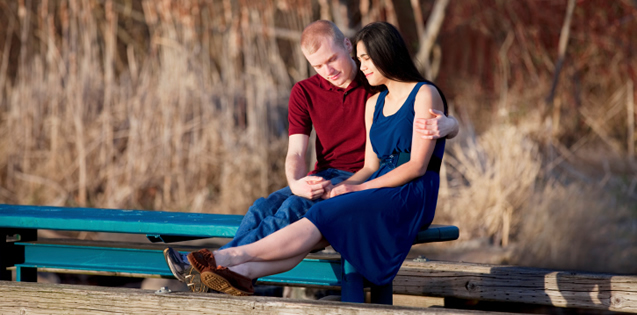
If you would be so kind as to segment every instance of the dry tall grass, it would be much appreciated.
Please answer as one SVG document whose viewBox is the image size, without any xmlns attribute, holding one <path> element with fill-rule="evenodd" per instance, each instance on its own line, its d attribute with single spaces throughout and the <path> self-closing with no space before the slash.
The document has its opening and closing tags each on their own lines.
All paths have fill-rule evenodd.
<svg viewBox="0 0 637 315">
<path fill-rule="evenodd" d="M 351 2 L 348 6 L 335 1 L 127 0 L 0 1 L 0 181 L 0 202 L 11 203 L 232 213 L 244 213 L 253 200 L 285 185 L 283 162 L 287 142 L 286 113 L 287 99 L 292 83 L 311 75 L 297 43 L 301 29 L 316 18 L 334 19 L 349 35 L 363 22 L 381 19 L 405 24 L 404 13 L 389 0 Z M 570 45 L 553 102 L 546 102 L 554 77 L 556 48 L 567 2 L 503 1 L 467 1 L 449 4 L 439 39 L 431 50 L 439 82 L 465 126 L 459 138 L 448 142 L 437 222 L 458 224 L 462 240 L 485 237 L 495 245 L 517 249 L 513 262 L 529 265 L 635 272 L 637 234 L 637 168 L 635 164 L 634 81 L 634 48 L 637 10 L 626 2 L 603 3 L 582 2 L 574 9 Z M 435 4 L 422 1 L 419 12 L 426 18 Z"/>
<path fill-rule="evenodd" d="M 461 231 L 460 241 L 466 241 L 478 238 L 488 239 L 490 244 L 507 248 L 509 253 L 500 257 L 500 261 L 519 265 L 630 273 L 637 272 L 634 262 L 637 258 L 637 251 L 634 246 L 637 239 L 637 222 L 635 214 L 635 198 L 621 190 L 620 175 L 610 175 L 612 179 L 602 182 L 602 176 L 586 176 L 591 182 L 576 179 L 564 169 L 547 168 L 540 153 L 537 137 L 537 124 L 512 126 L 508 124 L 496 125 L 479 135 L 465 133 L 460 141 L 452 141 L 447 150 L 443 172 L 447 178 L 442 183 L 435 223 L 458 225 Z M 461 242 L 454 244 L 440 244 L 439 247 L 462 246 Z M 496 262 L 499 258 L 490 258 L 488 262 Z M 614 180 L 619 182 L 610 184 Z"/>
<path fill-rule="evenodd" d="M 444 189 L 442 213 L 448 216 L 447 220 L 473 222 L 479 223 L 464 226 L 467 235 L 480 236 L 494 236 L 498 239 L 494 242 L 507 246 L 511 235 L 520 225 L 519 209 L 528 202 L 541 169 L 541 161 L 537 145 L 529 137 L 523 128 L 504 124 L 493 127 L 480 136 L 479 140 L 474 136 L 467 137 L 465 142 L 455 142 L 450 147 L 446 159 L 447 173 L 451 179 L 448 188 Z"/>
<path fill-rule="evenodd" d="M 143 23 L 149 40 L 146 47 L 137 47 L 144 43 L 126 41 L 130 37 L 118 22 L 118 17 L 134 7 L 130 1 L 72 1 L 25 3 L 3 2 L 0 6 L 18 11 L 19 20 L 11 19 L 11 28 L 21 29 L 19 68 L 16 78 L 7 78 L 7 71 L 2 72 L 3 91 L 1 136 L 2 194 L 4 203 L 67 205 L 231 213 L 244 211 L 252 201 L 285 183 L 281 169 L 286 146 L 285 119 L 286 95 L 291 84 L 274 38 L 253 25 L 273 25 L 274 13 L 272 6 L 242 7 L 231 1 L 218 1 L 202 7 L 199 2 L 141 1 L 141 12 L 127 16 L 127 23 Z M 292 22 L 302 25 L 308 22 L 308 17 L 301 14 Z M 4 59 L 9 56 L 11 41 L 6 41 Z M 196 28 L 206 26 L 204 34 Z M 301 60 L 299 53 L 289 56 Z"/>
</svg>

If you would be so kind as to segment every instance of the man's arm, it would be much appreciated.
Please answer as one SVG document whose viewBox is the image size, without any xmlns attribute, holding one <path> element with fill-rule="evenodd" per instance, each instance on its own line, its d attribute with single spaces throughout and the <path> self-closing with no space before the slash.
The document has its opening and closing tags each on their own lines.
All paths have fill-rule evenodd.
<svg viewBox="0 0 637 315">
<path fill-rule="evenodd" d="M 420 118 L 416 118 L 414 122 L 414 126 L 417 133 L 424 139 L 430 139 L 428 140 L 443 138 L 451 139 L 458 135 L 459 129 L 458 121 L 453 116 L 446 116 L 443 112 L 433 109 L 428 110 L 435 117 L 428 119 Z"/>
<path fill-rule="evenodd" d="M 302 134 L 294 134 L 289 136 L 288 152 L 286 157 L 285 166 L 286 179 L 293 194 L 302 197 L 313 200 L 321 196 L 324 192 L 325 187 L 332 183 L 329 181 L 317 176 L 307 176 L 306 155 L 309 140 L 309 136 Z"/>
</svg>

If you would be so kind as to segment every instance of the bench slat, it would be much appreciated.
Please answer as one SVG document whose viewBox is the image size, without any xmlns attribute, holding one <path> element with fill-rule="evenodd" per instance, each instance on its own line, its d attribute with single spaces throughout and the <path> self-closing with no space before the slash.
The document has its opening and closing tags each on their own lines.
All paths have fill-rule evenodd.
<svg viewBox="0 0 637 315">
<path fill-rule="evenodd" d="M 24 262 L 15 266 L 19 269 L 26 268 L 72 270 L 76 272 L 87 271 L 109 272 L 115 275 L 124 274 L 128 276 L 138 274 L 147 276 L 154 275 L 172 278 L 172 274 L 164 261 L 163 252 L 163 246 L 154 246 L 150 244 L 118 243 L 110 243 L 111 246 L 97 245 L 101 242 L 83 242 L 62 240 L 58 242 L 49 241 L 41 242 L 19 242 L 15 245 L 24 246 Z M 283 273 L 261 278 L 259 282 L 278 284 L 337 287 L 341 284 L 341 264 L 339 259 L 306 258 L 298 265 L 290 271 Z"/>
<path fill-rule="evenodd" d="M 425 230 L 421 230 L 418 234 L 413 244 L 437 242 L 449 241 L 458 239 L 459 235 L 459 231 L 458 227 L 449 225 L 442 225 L 432 224 Z"/>
<path fill-rule="evenodd" d="M 136 210 L 120 210 L 85 208 L 67 208 L 44 206 L 17 206 L 0 204 L 0 226 L 10 228 L 42 229 L 99 232 L 187 236 L 212 237 L 221 237 L 230 238 L 234 236 L 243 216 L 239 215 L 229 215 Z"/>
<path fill-rule="evenodd" d="M 147 234 L 151 241 L 164 241 L 177 240 L 218 237 L 225 238 L 233 238 L 243 216 L 239 215 L 229 215 L 136 210 L 122 210 L 87 208 L 68 208 L 44 206 L 20 206 L 0 204 L 0 227 L 12 228 L 41 229 L 120 233 Z M 427 229 L 420 232 L 413 244 L 456 240 L 460 232 L 456 226 L 432 225 Z"/>
</svg>

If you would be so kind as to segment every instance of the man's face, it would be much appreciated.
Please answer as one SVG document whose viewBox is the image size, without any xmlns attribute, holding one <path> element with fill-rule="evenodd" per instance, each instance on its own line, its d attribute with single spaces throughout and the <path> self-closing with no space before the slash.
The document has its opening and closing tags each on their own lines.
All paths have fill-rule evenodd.
<svg viewBox="0 0 637 315">
<path fill-rule="evenodd" d="M 320 76 L 327 80 L 335 86 L 342 88 L 347 88 L 356 75 L 356 66 L 353 60 L 350 56 L 352 46 L 348 39 L 344 40 L 345 48 L 335 44 L 333 40 L 329 38 L 322 38 L 320 48 L 312 54 L 307 54 L 304 50 L 304 55 L 310 64 Z"/>
</svg>

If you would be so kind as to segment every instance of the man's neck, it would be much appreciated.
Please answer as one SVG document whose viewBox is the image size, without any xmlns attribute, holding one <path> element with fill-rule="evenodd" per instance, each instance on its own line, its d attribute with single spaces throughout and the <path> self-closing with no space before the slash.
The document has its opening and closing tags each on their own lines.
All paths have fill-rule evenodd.
<svg viewBox="0 0 637 315">
<path fill-rule="evenodd" d="M 352 70 L 349 74 L 349 77 L 345 84 L 341 87 L 339 88 L 346 89 L 347 89 L 351 83 L 355 80 L 358 70 L 358 69 L 354 60 L 355 59 L 351 59 L 352 66 Z"/>
</svg>

